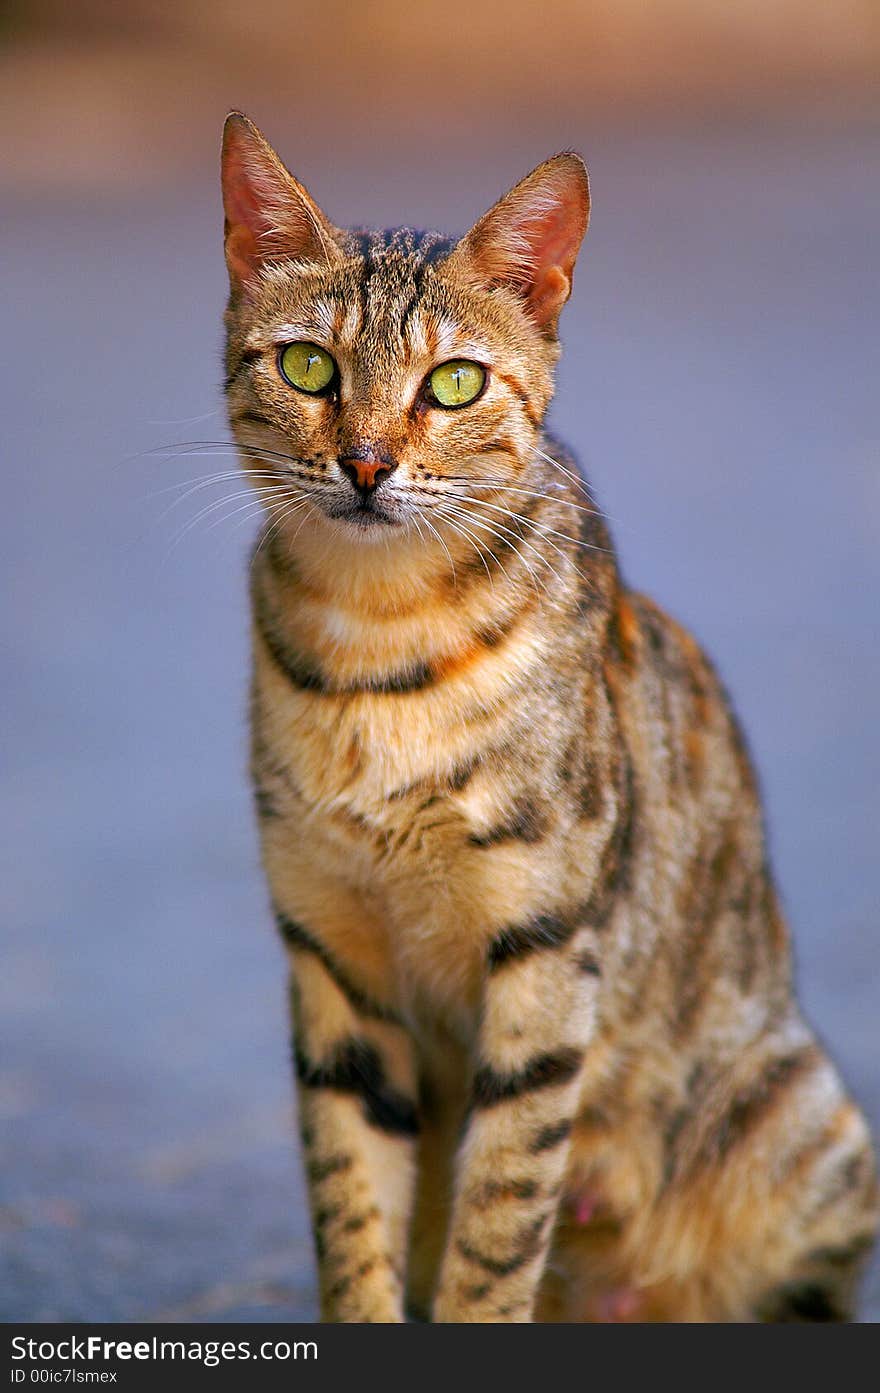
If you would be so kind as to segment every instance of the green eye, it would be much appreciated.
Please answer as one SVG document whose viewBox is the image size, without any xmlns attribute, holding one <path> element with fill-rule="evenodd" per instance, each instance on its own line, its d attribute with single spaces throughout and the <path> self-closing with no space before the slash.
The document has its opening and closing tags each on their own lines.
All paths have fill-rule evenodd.
<svg viewBox="0 0 880 1393">
<path fill-rule="evenodd" d="M 459 407 L 472 402 L 482 391 L 486 378 L 485 369 L 478 364 L 467 360 L 453 360 L 436 367 L 429 376 L 429 383 L 431 392 L 436 402 L 443 407 Z"/>
<path fill-rule="evenodd" d="M 319 346 L 309 342 L 296 342 L 286 346 L 280 351 L 278 361 L 281 374 L 290 385 L 302 391 L 312 394 L 319 394 L 331 383 L 336 373 L 336 364 L 332 356 Z"/>
</svg>

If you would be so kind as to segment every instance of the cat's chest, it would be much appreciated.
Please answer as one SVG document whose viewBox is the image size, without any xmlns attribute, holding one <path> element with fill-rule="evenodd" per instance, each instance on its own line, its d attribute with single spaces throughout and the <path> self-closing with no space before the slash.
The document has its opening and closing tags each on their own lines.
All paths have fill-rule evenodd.
<svg viewBox="0 0 880 1393">
<path fill-rule="evenodd" d="M 320 651 L 324 690 L 302 689 L 266 642 L 256 644 L 254 719 L 264 767 L 274 779 L 279 817 L 264 832 L 276 878 L 284 884 L 286 897 L 307 923 L 317 913 L 323 932 L 333 935 L 332 949 L 347 957 L 355 946 L 375 962 L 375 986 L 393 980 L 400 1006 L 455 1011 L 476 1003 L 491 935 L 540 911 L 559 893 L 565 858 L 559 811 L 552 794 L 552 771 L 560 762 L 551 735 L 533 740 L 538 659 L 544 642 L 529 613 L 501 644 L 484 641 L 463 651 L 460 662 L 426 664 L 426 679 L 403 690 L 364 690 L 364 677 L 332 667 L 325 629 L 315 638 L 310 651 Z M 287 633 L 288 644 L 304 643 L 308 635 Z"/>
<path fill-rule="evenodd" d="M 508 796 L 504 780 L 484 757 L 484 744 L 452 711 L 423 712 L 420 700 L 394 705 L 376 700 L 348 704 L 334 720 L 322 711 L 301 722 L 286 752 L 306 810 L 302 831 L 308 829 L 344 860 L 348 877 L 361 877 L 400 905 L 406 899 L 418 899 L 420 918 L 425 918 L 425 905 L 442 906 L 462 896 L 480 862 L 468 868 L 483 828 L 501 817 Z"/>
<path fill-rule="evenodd" d="M 387 972 L 396 982 L 399 1002 L 416 1017 L 454 1011 L 460 1033 L 466 1035 L 473 1024 L 488 939 L 496 930 L 533 912 L 544 880 L 558 873 L 554 845 L 516 836 L 491 836 L 492 829 L 506 829 L 516 771 L 515 762 L 492 754 L 498 732 L 468 729 L 467 723 L 435 709 L 432 719 L 418 709 L 420 703 L 341 703 L 334 715 L 325 707 L 298 715 L 280 749 L 298 792 L 299 810 L 287 823 L 290 855 L 324 878 L 328 895 L 343 885 L 375 908 L 377 925 L 387 946 Z"/>
<path fill-rule="evenodd" d="M 334 828 L 341 843 L 369 865 L 371 874 L 407 867 L 446 866 L 450 855 L 468 844 L 500 814 L 509 796 L 511 770 L 509 761 L 502 768 L 494 756 L 508 725 L 502 710 L 475 706 L 463 692 L 435 687 L 426 692 L 397 695 L 373 694 L 331 699 L 306 698 L 286 703 L 287 718 L 276 719 L 283 708 L 276 706 L 272 741 L 296 788 L 309 824 L 327 833 Z"/>
</svg>

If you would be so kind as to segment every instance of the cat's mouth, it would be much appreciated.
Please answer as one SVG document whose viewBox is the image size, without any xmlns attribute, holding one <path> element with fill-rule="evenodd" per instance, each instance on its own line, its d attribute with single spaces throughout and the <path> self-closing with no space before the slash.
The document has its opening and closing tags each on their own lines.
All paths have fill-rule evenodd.
<svg viewBox="0 0 880 1393">
<path fill-rule="evenodd" d="M 365 532 L 399 525 L 399 520 L 380 502 L 372 498 L 368 498 L 356 503 L 332 508 L 328 513 L 335 521 L 347 523 L 361 532 Z"/>
</svg>

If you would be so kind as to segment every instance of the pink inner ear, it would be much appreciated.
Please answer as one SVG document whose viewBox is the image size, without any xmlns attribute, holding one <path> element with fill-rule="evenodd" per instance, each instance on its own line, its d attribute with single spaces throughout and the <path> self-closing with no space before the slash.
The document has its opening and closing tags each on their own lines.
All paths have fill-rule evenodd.
<svg viewBox="0 0 880 1393">
<path fill-rule="evenodd" d="M 265 230 L 268 224 L 257 197 L 251 176 L 239 151 L 233 151 L 228 155 L 224 168 L 223 188 L 226 217 L 230 226 L 243 225 L 255 234 Z"/>
<path fill-rule="evenodd" d="M 334 238 L 333 230 L 306 192 L 288 172 L 254 129 L 230 117 L 225 133 L 222 160 L 222 179 L 225 220 L 226 257 L 231 279 L 237 287 L 245 289 L 254 282 L 263 266 L 274 260 L 328 259 L 333 254 Z"/>
<path fill-rule="evenodd" d="M 266 256 L 265 235 L 272 226 L 265 210 L 266 196 L 258 191 L 258 180 L 255 176 L 253 156 L 250 165 L 237 141 L 233 137 L 227 142 L 223 159 L 223 194 L 226 223 L 226 253 L 230 275 L 245 284 L 255 276 Z"/>
<path fill-rule="evenodd" d="M 528 244 L 531 254 L 524 267 L 523 286 L 532 316 L 542 328 L 554 322 L 570 293 L 572 272 L 584 227 L 582 211 L 575 201 L 562 194 L 559 200 L 541 216 L 531 219 L 520 234 Z"/>
<path fill-rule="evenodd" d="M 554 209 L 547 217 L 542 227 L 542 245 L 539 263 L 547 267 L 553 266 L 561 267 L 566 274 L 570 274 L 580 241 L 580 237 L 573 241 L 572 234 L 572 226 L 574 210 L 563 205 Z"/>
<path fill-rule="evenodd" d="M 565 274 L 558 265 L 552 265 L 535 279 L 527 297 L 533 317 L 539 325 L 544 326 L 555 320 L 570 294 L 571 284 L 570 277 Z"/>
<path fill-rule="evenodd" d="M 223 189 L 226 223 L 225 250 L 230 276 L 235 286 L 246 291 L 256 280 L 262 267 L 273 262 L 288 260 L 329 262 L 339 254 L 335 231 L 307 193 L 272 155 L 250 147 L 236 148 L 234 138 L 228 141 L 223 158 Z"/>
<path fill-rule="evenodd" d="M 587 224 L 589 207 L 588 181 L 583 165 L 575 156 L 560 156 L 538 168 L 485 215 L 461 244 L 461 263 L 487 285 L 508 285 L 523 298 L 533 320 L 541 330 L 554 330 L 558 315 L 570 292 L 573 267 Z"/>
</svg>

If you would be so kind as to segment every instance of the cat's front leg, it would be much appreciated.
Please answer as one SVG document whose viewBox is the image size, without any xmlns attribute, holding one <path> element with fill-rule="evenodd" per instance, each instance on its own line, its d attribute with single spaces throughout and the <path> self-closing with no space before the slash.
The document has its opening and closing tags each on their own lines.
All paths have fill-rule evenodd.
<svg viewBox="0 0 880 1393">
<path fill-rule="evenodd" d="M 543 917 L 500 934 L 490 945 L 481 1026 L 468 1120 L 457 1159 L 453 1213 L 433 1312 L 435 1322 L 529 1322 L 555 1222 L 567 1164 L 571 1127 L 578 1103 L 583 1060 L 594 1029 L 599 966 L 582 933 L 571 934 L 561 921 Z"/>
<path fill-rule="evenodd" d="M 368 997 L 326 949 L 318 933 L 281 913 L 278 924 L 290 951 L 293 1046 L 305 1164 L 319 1272 L 322 1320 L 341 1322 L 402 1322 L 404 1269 L 414 1182 L 415 1141 L 418 1130 L 414 1059 L 411 1038 L 389 1007 Z"/>
</svg>

